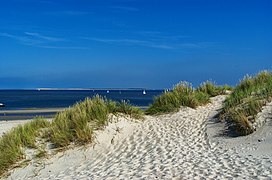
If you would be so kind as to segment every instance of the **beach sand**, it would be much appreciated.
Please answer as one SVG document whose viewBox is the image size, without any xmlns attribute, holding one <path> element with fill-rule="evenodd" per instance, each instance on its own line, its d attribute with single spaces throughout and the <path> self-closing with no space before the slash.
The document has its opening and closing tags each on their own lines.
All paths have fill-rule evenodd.
<svg viewBox="0 0 272 180">
<path fill-rule="evenodd" d="M 41 116 L 47 118 L 51 118 L 57 113 L 61 111 L 65 110 L 65 108 L 35 108 L 33 109 L 12 110 L 5 110 L 1 109 L 0 112 L 0 122 L 3 121 L 8 121 L 21 120 L 25 120 L 32 119 L 38 116 Z"/>
<path fill-rule="evenodd" d="M 265 116 L 261 114 L 259 118 L 266 118 L 266 122 L 263 127 L 251 135 L 243 137 L 230 137 L 225 134 L 226 127 L 224 123 L 218 121 L 214 117 L 221 107 L 225 96 L 218 96 L 212 99 L 212 103 L 196 109 L 186 108 L 181 108 L 179 112 L 155 117 L 147 116 L 144 122 L 135 122 L 122 117 L 112 117 L 112 122 L 102 131 L 96 132 L 97 136 L 95 145 L 89 145 L 81 148 L 77 147 L 55 155 L 47 159 L 41 160 L 32 160 L 30 164 L 26 167 L 12 170 L 11 175 L 6 179 L 272 179 L 272 127 L 272 121 L 270 116 Z M 5 126 L 9 127 L 8 122 L 1 124 L 2 130 Z"/>
<path fill-rule="evenodd" d="M 0 111 L 3 115 L 3 113 L 6 114 L 24 114 L 39 113 L 43 113 L 58 112 L 65 110 L 67 108 L 40 108 L 42 109 L 37 108 L 35 109 L 34 107 L 33 109 L 29 109 L 17 110 L 2 110 Z"/>
<path fill-rule="evenodd" d="M 0 121 L 0 134 L 1 136 L 6 132 L 10 130 L 14 127 L 18 126 L 18 125 L 26 123 L 27 122 L 31 120 L 15 120 L 13 121 Z"/>
</svg>

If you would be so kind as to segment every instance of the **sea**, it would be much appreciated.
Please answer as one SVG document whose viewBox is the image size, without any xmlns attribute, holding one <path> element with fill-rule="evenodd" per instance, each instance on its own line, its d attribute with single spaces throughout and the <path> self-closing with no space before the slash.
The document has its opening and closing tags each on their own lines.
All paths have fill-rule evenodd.
<svg viewBox="0 0 272 180">
<path fill-rule="evenodd" d="M 0 120 L 30 119 L 36 116 L 53 117 L 57 112 L 50 112 L 42 113 L 44 112 L 15 113 L 11 113 L 15 110 L 30 110 L 44 109 L 65 108 L 69 107 L 78 102 L 82 101 L 88 97 L 90 98 L 96 95 L 99 95 L 108 99 L 120 102 L 121 101 L 126 101 L 135 106 L 137 106 L 143 109 L 147 108 L 153 101 L 155 97 L 163 93 L 163 90 L 154 90 L 132 89 L 117 89 L 109 90 L 105 89 L 101 90 L 90 90 L 92 89 L 84 90 L 44 90 L 37 89 L 33 90 L 0 90 L 0 102 L 5 104 L 6 107 L 0 108 Z"/>
</svg>

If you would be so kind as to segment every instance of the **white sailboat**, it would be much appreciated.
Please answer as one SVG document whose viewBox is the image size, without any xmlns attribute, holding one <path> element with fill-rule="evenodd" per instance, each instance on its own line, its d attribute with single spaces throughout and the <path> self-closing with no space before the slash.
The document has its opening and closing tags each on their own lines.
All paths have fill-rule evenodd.
<svg viewBox="0 0 272 180">
<path fill-rule="evenodd" d="M 142 95 L 146 95 L 146 91 L 144 89 L 142 93 L 144 94 Z"/>
<path fill-rule="evenodd" d="M 107 94 L 108 93 L 111 91 L 107 90 Z"/>
<path fill-rule="evenodd" d="M 5 107 L 5 104 L 4 103 L 0 103 L 0 107 Z"/>
</svg>

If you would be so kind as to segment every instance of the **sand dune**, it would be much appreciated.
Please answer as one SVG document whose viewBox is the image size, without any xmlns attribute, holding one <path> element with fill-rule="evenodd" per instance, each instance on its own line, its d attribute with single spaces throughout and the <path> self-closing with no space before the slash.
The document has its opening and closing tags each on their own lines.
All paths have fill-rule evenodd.
<svg viewBox="0 0 272 180">
<path fill-rule="evenodd" d="M 171 114 L 155 117 L 147 116 L 145 122 L 131 122 L 123 118 L 113 119 L 112 123 L 103 131 L 97 133 L 97 143 L 94 147 L 90 146 L 85 148 L 76 148 L 59 154 L 40 164 L 34 161 L 30 165 L 23 169 L 14 170 L 8 179 L 194 179 L 272 179 L 272 158 L 271 145 L 272 129 L 269 123 L 257 132 L 245 137 L 233 138 L 225 136 L 222 132 L 224 129 L 224 123 L 215 123 L 213 117 L 221 107 L 225 96 L 218 96 L 213 98 L 211 103 L 203 107 L 200 107 L 195 110 L 190 108 L 182 108 L 179 112 Z"/>
</svg>

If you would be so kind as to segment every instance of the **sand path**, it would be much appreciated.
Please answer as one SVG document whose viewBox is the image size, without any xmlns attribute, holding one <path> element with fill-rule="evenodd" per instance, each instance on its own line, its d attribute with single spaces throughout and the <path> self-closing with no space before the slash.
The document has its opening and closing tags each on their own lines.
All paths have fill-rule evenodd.
<svg viewBox="0 0 272 180">
<path fill-rule="evenodd" d="M 185 108 L 176 113 L 155 117 L 148 116 L 146 120 L 138 125 L 126 138 L 115 142 L 107 148 L 96 152 L 86 160 L 79 163 L 74 159 L 75 163 L 70 159 L 68 167 L 53 173 L 48 174 L 42 173 L 34 178 L 41 179 L 272 179 L 272 162 L 271 153 L 267 156 L 257 156 L 242 152 L 239 144 L 244 138 L 240 138 L 238 143 L 230 145 L 229 140 L 214 138 L 207 131 L 207 125 L 211 122 L 213 117 L 221 107 L 225 96 L 218 96 L 213 98 L 211 103 L 206 106 L 195 109 Z M 256 147 L 250 145 L 249 147 L 243 146 L 249 152 Z M 46 166 L 44 172 L 48 170 Z"/>
<path fill-rule="evenodd" d="M 52 175 L 47 179 L 61 179 L 65 178 L 78 179 L 159 179 L 189 179 L 193 178 L 208 179 L 220 179 L 224 178 L 253 179 L 259 178 L 272 179 L 272 171 L 271 167 L 272 163 L 271 158 L 259 158 L 251 156 L 244 156 L 239 153 L 237 147 L 228 148 L 219 146 L 217 143 L 211 143 L 207 135 L 206 130 L 207 120 L 211 119 L 212 117 L 221 106 L 225 96 L 219 96 L 212 99 L 212 103 L 204 107 L 200 107 L 195 110 L 188 108 L 183 109 L 177 113 L 156 117 L 150 117 L 138 128 L 136 128 L 134 133 L 129 137 L 111 147 L 107 152 L 103 152 L 97 156 L 97 158 L 90 161 L 84 162 L 76 166 L 72 166 L 66 170 L 56 175 Z"/>
</svg>

